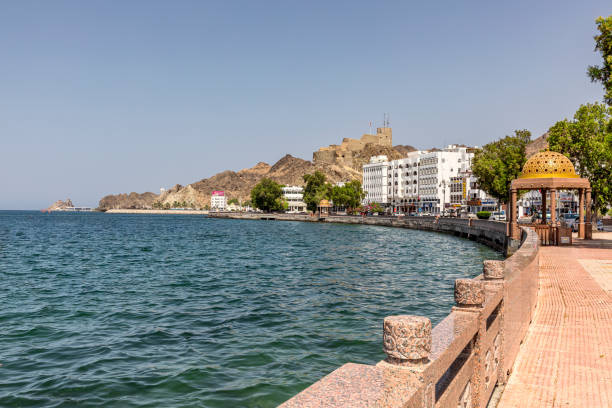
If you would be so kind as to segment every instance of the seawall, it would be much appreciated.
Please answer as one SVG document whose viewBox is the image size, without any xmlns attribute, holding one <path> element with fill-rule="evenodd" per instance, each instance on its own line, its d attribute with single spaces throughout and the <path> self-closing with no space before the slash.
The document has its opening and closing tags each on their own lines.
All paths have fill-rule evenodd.
<svg viewBox="0 0 612 408">
<path fill-rule="evenodd" d="M 209 212 L 205 210 L 157 210 L 135 209 L 110 209 L 104 213 L 111 214 L 159 214 L 188 215 L 196 215 L 194 214 L 203 215 L 207 215 Z"/>
<path fill-rule="evenodd" d="M 402 228 L 432 231 L 448 233 L 471 239 L 503 252 L 507 250 L 508 242 L 506 235 L 506 223 L 493 221 L 455 218 L 437 218 L 428 216 L 420 217 L 385 217 L 371 216 L 367 217 L 357 216 L 342 216 L 334 215 L 321 218 L 314 216 L 299 214 L 284 214 L 242 213 L 220 212 L 218 213 L 210 213 L 209 217 L 218 218 L 289 221 L 338 223 L 353 224 L 375 225 Z"/>
</svg>

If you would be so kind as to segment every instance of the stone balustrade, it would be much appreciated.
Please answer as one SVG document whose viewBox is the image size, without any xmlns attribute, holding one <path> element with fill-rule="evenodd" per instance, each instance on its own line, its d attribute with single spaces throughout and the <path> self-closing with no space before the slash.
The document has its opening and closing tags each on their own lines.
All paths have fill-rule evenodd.
<svg viewBox="0 0 612 408">
<path fill-rule="evenodd" d="M 426 317 L 406 315 L 390 316 L 383 320 L 383 349 L 388 358 L 374 365 L 347 363 L 281 405 L 282 408 L 309 407 L 452 407 L 473 408 L 486 407 L 496 385 L 506 382 L 536 307 L 539 253 L 538 237 L 532 229 L 523 229 L 521 247 L 506 261 L 484 261 L 483 274 L 473 279 L 458 279 L 455 283 L 455 305 L 447 317 L 432 329 L 430 321 Z M 463 220 L 453 220 L 452 225 L 461 225 Z"/>
</svg>

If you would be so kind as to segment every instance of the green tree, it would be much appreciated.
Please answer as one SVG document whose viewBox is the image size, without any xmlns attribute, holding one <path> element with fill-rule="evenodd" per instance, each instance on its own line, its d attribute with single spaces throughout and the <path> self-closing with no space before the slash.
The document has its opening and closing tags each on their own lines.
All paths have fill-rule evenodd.
<svg viewBox="0 0 612 408">
<path fill-rule="evenodd" d="M 473 174 L 477 177 L 480 188 L 501 202 L 507 203 L 509 199 L 509 190 L 511 181 L 519 176 L 521 170 L 526 160 L 525 149 L 531 138 L 531 133 L 527 130 L 516 130 L 514 136 L 507 136 L 504 138 L 490 143 L 486 145 L 480 150 L 476 152 L 472 164 L 472 168 Z"/>
<path fill-rule="evenodd" d="M 347 190 L 349 199 L 347 205 L 348 209 L 354 209 L 358 208 L 361 204 L 367 193 L 363 190 L 361 182 L 357 180 L 353 180 L 345 184 L 345 189 Z"/>
<path fill-rule="evenodd" d="M 233 205 L 231 204 L 239 205 L 239 200 L 237 198 L 233 198 L 228 201 L 228 205 Z"/>
<path fill-rule="evenodd" d="M 593 206 L 595 210 L 594 214 L 612 204 L 612 150 L 609 145 L 612 138 L 612 108 L 601 103 L 581 105 L 571 121 L 566 119 L 558 122 L 549 129 L 548 142 L 551 150 L 562 153 L 569 157 L 580 175 L 588 179 L 591 185 Z"/>
<path fill-rule="evenodd" d="M 599 34 L 594 36 L 595 44 L 595 51 L 599 51 L 603 60 L 603 66 L 589 66 L 587 72 L 592 82 L 601 82 L 605 91 L 604 100 L 607 104 L 612 106 L 612 15 L 605 18 L 599 16 L 596 20 L 597 28 L 599 30 Z"/>
<path fill-rule="evenodd" d="M 329 195 L 335 206 L 339 206 L 347 208 L 350 211 L 360 206 L 365 194 L 362 189 L 361 182 L 357 180 L 353 180 L 344 184 L 344 186 L 334 186 L 330 188 Z"/>
<path fill-rule="evenodd" d="M 264 178 L 251 190 L 251 201 L 255 207 L 267 212 L 270 211 L 275 211 L 282 210 L 282 185 L 279 184 L 268 178 Z"/>
<path fill-rule="evenodd" d="M 326 175 L 319 171 L 316 171 L 312 174 L 305 174 L 303 178 L 306 184 L 304 188 L 303 199 L 304 203 L 306 203 L 308 210 L 313 212 L 317 211 L 319 202 L 323 199 L 330 199 L 330 195 L 331 189 L 330 185 L 326 183 Z"/>
</svg>

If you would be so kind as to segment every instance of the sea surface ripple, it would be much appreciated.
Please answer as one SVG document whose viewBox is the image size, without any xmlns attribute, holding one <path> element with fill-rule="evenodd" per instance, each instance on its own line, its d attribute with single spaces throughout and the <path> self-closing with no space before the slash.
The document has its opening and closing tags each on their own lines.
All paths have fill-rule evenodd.
<svg viewBox="0 0 612 408">
<path fill-rule="evenodd" d="M 430 317 L 435 325 L 450 311 L 454 279 L 479 275 L 483 259 L 501 259 L 501 255 L 477 243 L 445 234 L 370 226 L 209 219 L 198 215 L 129 215 L 20 212 L 0 211 L 0 407 L 274 407 L 346 362 L 375 363 L 382 358 L 382 318 L 395 314 L 418 314 Z"/>
</svg>

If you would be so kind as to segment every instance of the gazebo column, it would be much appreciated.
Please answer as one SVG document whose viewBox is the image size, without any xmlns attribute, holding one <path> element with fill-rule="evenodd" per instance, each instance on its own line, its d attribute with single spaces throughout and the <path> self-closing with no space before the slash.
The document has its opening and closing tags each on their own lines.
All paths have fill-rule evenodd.
<svg viewBox="0 0 612 408">
<path fill-rule="evenodd" d="M 541 205 L 542 221 L 541 219 L 542 224 L 546 224 L 547 222 L 546 214 L 547 210 L 547 191 L 545 188 L 541 188 Z"/>
<path fill-rule="evenodd" d="M 556 189 L 550 189 L 550 200 L 551 224 L 552 226 L 556 226 Z"/>
<path fill-rule="evenodd" d="M 585 237 L 585 233 L 584 214 L 585 189 L 580 187 L 579 192 L 579 212 L 578 233 L 578 237 L 582 239 L 586 238 Z"/>
<path fill-rule="evenodd" d="M 551 215 L 550 234 L 549 238 L 556 246 L 558 243 L 556 237 L 557 224 L 556 223 L 556 189 L 550 189 L 550 209 Z"/>
<path fill-rule="evenodd" d="M 591 214 L 591 205 L 592 207 L 591 198 L 591 189 L 587 187 L 586 192 L 586 210 L 585 233 L 585 239 L 592 239 L 592 235 Z"/>
<path fill-rule="evenodd" d="M 517 225 L 517 189 L 512 188 L 510 196 L 510 207 L 508 212 L 510 216 L 510 234 L 511 238 L 516 239 L 520 239 Z"/>
</svg>

